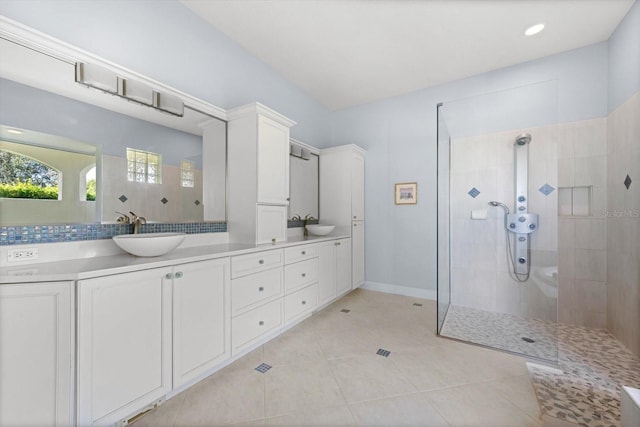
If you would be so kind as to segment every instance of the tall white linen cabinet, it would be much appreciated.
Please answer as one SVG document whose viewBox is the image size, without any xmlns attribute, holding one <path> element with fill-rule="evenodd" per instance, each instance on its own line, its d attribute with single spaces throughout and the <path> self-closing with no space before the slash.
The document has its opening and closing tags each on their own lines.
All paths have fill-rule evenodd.
<svg viewBox="0 0 640 427">
<path fill-rule="evenodd" d="M 254 243 L 259 244 L 285 241 L 287 237 L 287 208 L 289 204 L 289 129 L 295 122 L 259 103 L 254 103 L 228 111 L 227 186 L 227 225 L 231 242 Z"/>
<path fill-rule="evenodd" d="M 353 144 L 343 146 L 334 147 L 320 151 L 320 218 L 322 223 L 331 224 L 337 227 L 349 227 L 351 236 L 352 288 L 354 289 L 365 283 L 365 227 L 364 190 L 365 150 Z"/>
</svg>

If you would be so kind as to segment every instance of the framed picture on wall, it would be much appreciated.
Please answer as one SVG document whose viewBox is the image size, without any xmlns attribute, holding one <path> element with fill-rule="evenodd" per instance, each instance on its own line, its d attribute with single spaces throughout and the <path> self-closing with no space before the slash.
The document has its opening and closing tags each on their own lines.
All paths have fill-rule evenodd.
<svg viewBox="0 0 640 427">
<path fill-rule="evenodd" d="M 417 185 L 416 181 L 411 183 L 395 183 L 395 205 L 413 204 L 417 204 Z"/>
</svg>

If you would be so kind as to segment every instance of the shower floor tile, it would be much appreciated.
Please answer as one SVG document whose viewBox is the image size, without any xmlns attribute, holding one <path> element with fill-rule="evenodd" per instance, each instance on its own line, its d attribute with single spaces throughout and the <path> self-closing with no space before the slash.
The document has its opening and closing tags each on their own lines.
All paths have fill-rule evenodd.
<svg viewBox="0 0 640 427">
<path fill-rule="evenodd" d="M 557 323 L 535 319 L 529 319 L 507 314 L 492 312 L 466 307 L 450 305 L 441 332 L 442 336 L 457 339 L 525 355 L 531 357 L 547 360 L 555 363 L 558 357 Z"/>
<path fill-rule="evenodd" d="M 566 423 L 591 427 L 614 427 L 620 424 L 620 386 L 640 387 L 640 361 L 613 336 L 605 330 L 593 329 L 564 324 L 558 324 L 504 314 L 494 313 L 463 307 L 451 306 L 449 310 L 441 332 L 443 336 L 520 353 L 554 362 L 558 368 L 554 369 L 531 363 L 527 364 L 529 372 L 541 410 L 543 420 L 560 420 Z M 534 342 L 522 341 L 522 337 L 531 338 Z"/>
</svg>

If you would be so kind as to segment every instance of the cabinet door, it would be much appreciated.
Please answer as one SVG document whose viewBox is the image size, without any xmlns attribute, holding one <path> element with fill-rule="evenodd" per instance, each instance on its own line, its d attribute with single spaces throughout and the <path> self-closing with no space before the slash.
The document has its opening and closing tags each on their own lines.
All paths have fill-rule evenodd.
<svg viewBox="0 0 640 427">
<path fill-rule="evenodd" d="M 352 289 L 351 248 L 351 244 L 350 239 L 341 239 L 336 241 L 336 271 L 337 295 L 339 296 L 351 290 Z"/>
<path fill-rule="evenodd" d="M 171 390 L 171 268 L 160 268 L 78 281 L 78 425 L 111 424 L 163 396 Z"/>
<path fill-rule="evenodd" d="M 256 244 L 271 243 L 275 238 L 275 241 L 282 241 L 286 240 L 287 222 L 287 210 L 286 206 L 257 205 L 257 231 Z"/>
<path fill-rule="evenodd" d="M 229 258 L 219 259 L 185 264 L 174 267 L 173 296 L 173 387 L 176 388 L 210 369 L 230 356 L 229 293 Z"/>
<path fill-rule="evenodd" d="M 0 426 L 25 426 L 30 425 L 67 426 L 72 424 L 72 413 L 74 326 L 73 319 L 74 301 L 73 286 L 71 282 L 56 283 L 0 285 Z"/>
<path fill-rule="evenodd" d="M 275 204 L 288 205 L 289 191 L 289 128 L 263 116 L 258 116 L 258 145 L 257 202 Z"/>
<path fill-rule="evenodd" d="M 336 241 L 328 241 L 326 242 L 319 243 L 319 269 L 318 292 L 318 305 L 320 306 L 325 304 L 334 299 L 337 291 L 336 284 Z"/>
<path fill-rule="evenodd" d="M 361 154 L 354 153 L 352 158 L 351 181 L 351 200 L 352 220 L 364 220 L 364 158 Z"/>
<path fill-rule="evenodd" d="M 365 238 L 364 221 L 355 221 L 352 225 L 352 257 L 353 279 L 353 287 L 354 289 L 364 284 L 365 278 Z"/>
</svg>

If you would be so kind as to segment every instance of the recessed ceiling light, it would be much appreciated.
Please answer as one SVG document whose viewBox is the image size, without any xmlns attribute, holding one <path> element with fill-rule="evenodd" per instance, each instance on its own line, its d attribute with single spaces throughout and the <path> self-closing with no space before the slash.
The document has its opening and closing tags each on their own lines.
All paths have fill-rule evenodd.
<svg viewBox="0 0 640 427">
<path fill-rule="evenodd" d="M 15 129 L 7 129 L 8 134 L 9 133 L 16 134 L 23 134 L 23 131 Z"/>
<path fill-rule="evenodd" d="M 544 29 L 545 25 L 546 24 L 540 23 L 532 26 L 526 29 L 524 33 L 527 36 L 531 36 L 539 33 Z"/>
</svg>

